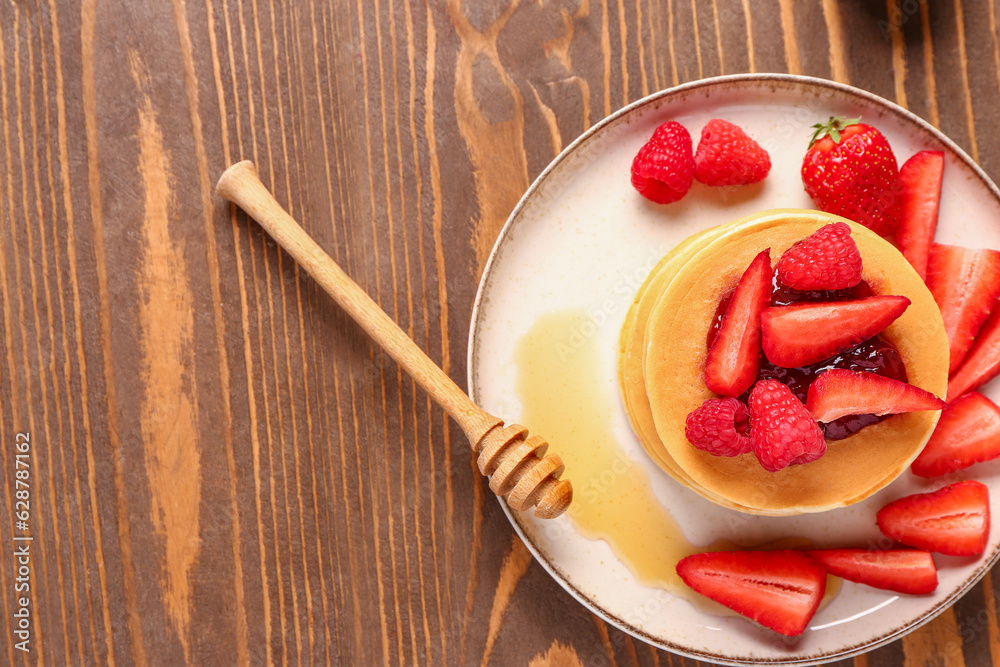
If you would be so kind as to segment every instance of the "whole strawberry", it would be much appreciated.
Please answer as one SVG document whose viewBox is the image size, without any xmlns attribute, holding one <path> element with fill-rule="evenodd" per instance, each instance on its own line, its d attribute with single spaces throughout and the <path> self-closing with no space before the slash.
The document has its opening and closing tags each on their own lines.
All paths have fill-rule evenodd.
<svg viewBox="0 0 1000 667">
<path fill-rule="evenodd" d="M 804 158 L 801 173 L 805 190 L 821 210 L 848 218 L 864 225 L 879 234 L 886 235 L 894 231 L 899 222 L 899 190 L 897 161 L 884 135 L 871 125 L 857 123 L 860 119 L 848 120 L 842 117 L 832 117 L 828 122 L 815 125 L 816 130 Z"/>
<path fill-rule="evenodd" d="M 758 143 L 747 135 L 739 126 L 724 120 L 711 119 L 703 129 L 695 156 L 695 177 L 698 181 L 710 186 L 744 185 L 759 182 L 767 176 L 771 166 L 769 155 Z"/>
<path fill-rule="evenodd" d="M 768 471 L 775 472 L 793 464 L 808 463 L 821 457 L 827 449 L 823 434 L 816 422 L 799 399 L 792 394 L 788 387 L 776 380 L 760 380 L 755 385 L 749 398 L 751 429 L 751 447 L 763 467 Z"/>
<path fill-rule="evenodd" d="M 642 146 L 633 161 L 631 169 L 631 182 L 638 192 L 655 203 L 664 204 L 680 200 L 690 189 L 694 176 L 694 162 L 691 137 L 686 128 L 673 120 L 659 125 L 648 142 Z"/>
</svg>

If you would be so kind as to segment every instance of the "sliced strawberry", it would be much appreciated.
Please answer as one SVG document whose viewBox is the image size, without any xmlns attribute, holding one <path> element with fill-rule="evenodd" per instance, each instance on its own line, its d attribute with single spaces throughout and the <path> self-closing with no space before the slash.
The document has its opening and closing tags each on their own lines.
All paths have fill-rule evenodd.
<svg viewBox="0 0 1000 667">
<path fill-rule="evenodd" d="M 831 575 L 886 591 L 916 595 L 933 592 L 937 587 L 937 569 L 934 565 L 934 560 L 929 551 L 919 551 L 915 549 L 891 549 L 886 551 L 877 549 L 814 549 L 805 552 L 821 563 Z"/>
<path fill-rule="evenodd" d="M 768 249 L 757 255 L 740 279 L 724 315 L 717 333 L 708 352 L 705 371 L 705 381 L 708 389 L 721 395 L 735 397 L 740 395 L 753 384 L 759 370 L 761 349 L 760 314 L 770 301 L 772 272 Z"/>
<path fill-rule="evenodd" d="M 1000 374 L 1000 308 L 995 308 L 983 325 L 960 365 L 952 374 L 949 381 L 947 400 L 952 401 L 966 393 L 979 387 Z"/>
<path fill-rule="evenodd" d="M 900 169 L 899 175 L 900 189 L 900 223 L 896 230 L 896 238 L 900 250 L 923 280 L 926 278 L 929 250 L 935 234 L 937 224 L 944 166 L 944 153 L 940 151 L 920 151 L 912 156 Z"/>
<path fill-rule="evenodd" d="M 777 366 L 792 368 L 816 363 L 878 334 L 902 314 L 911 302 L 907 297 L 886 295 L 868 297 L 851 301 L 829 302 L 808 302 L 786 306 L 765 308 L 761 315 L 762 345 L 766 358 Z"/>
<path fill-rule="evenodd" d="M 703 553 L 690 556 L 680 561 L 676 567 L 677 573 L 689 587 L 711 599 L 779 633 L 790 636 L 801 634 L 815 613 L 825 592 L 826 572 L 818 562 L 801 552 L 792 550 L 744 551 Z"/>
<path fill-rule="evenodd" d="M 929 256 L 926 282 L 941 311 L 950 345 L 950 361 L 949 372 L 954 371 L 965 356 L 979 330 L 990 313 L 1000 294 L 1000 251 L 985 249 L 972 249 L 935 243 L 931 247 Z"/>
<path fill-rule="evenodd" d="M 882 415 L 918 411 L 943 409 L 947 404 L 929 392 L 911 384 L 869 372 L 860 372 L 835 368 L 822 373 L 813 381 L 808 390 L 806 406 L 816 421 L 829 422 L 844 416 L 866 414 Z"/>
<path fill-rule="evenodd" d="M 911 495 L 892 502 L 880 510 L 877 515 L 878 526 L 886 536 L 909 546 L 954 556 L 973 556 L 982 554 L 988 541 L 990 521 L 989 498 L 988 488 L 980 482 L 969 480 L 947 486 L 932 493 Z"/>
<path fill-rule="evenodd" d="M 873 550 L 858 548 L 808 550 L 808 554 L 820 562 L 829 573 L 847 580 L 880 589 L 909 594 L 926 594 L 934 591 L 938 585 L 937 571 L 932 555 L 927 551 L 906 549 L 886 550 Z"/>
<path fill-rule="evenodd" d="M 975 464 L 1000 457 L 1000 407 L 978 392 L 971 392 L 956 399 L 943 411 L 936 428 L 923 450 L 911 466 L 911 472 L 922 477 L 932 477 L 957 471 Z"/>
</svg>

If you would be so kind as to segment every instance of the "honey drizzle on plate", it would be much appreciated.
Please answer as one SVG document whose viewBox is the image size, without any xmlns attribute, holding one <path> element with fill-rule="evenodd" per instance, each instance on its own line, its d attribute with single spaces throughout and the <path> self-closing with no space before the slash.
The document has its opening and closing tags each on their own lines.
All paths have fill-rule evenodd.
<svg viewBox="0 0 1000 667">
<path fill-rule="evenodd" d="M 522 404 L 521 422 L 548 440 L 551 451 L 562 457 L 566 467 L 565 476 L 574 484 L 574 500 L 567 513 L 576 530 L 589 539 L 602 539 L 641 583 L 680 595 L 702 610 L 721 615 L 733 615 L 731 611 L 691 591 L 676 574 L 676 562 L 693 553 L 747 548 L 724 538 L 702 548 L 689 542 L 669 511 L 654 497 L 647 472 L 626 454 L 611 431 L 611 410 L 598 366 L 598 355 L 593 342 L 594 323 L 583 310 L 565 310 L 540 316 L 517 343 L 515 353 L 517 373 L 516 393 Z M 815 546 L 797 538 L 783 538 L 761 546 L 767 548 L 805 548 Z M 839 592 L 841 579 L 829 576 L 821 609 Z"/>
<path fill-rule="evenodd" d="M 678 593 L 687 590 L 674 568 L 681 558 L 703 550 L 688 542 L 674 519 L 652 494 L 647 473 L 621 449 L 611 429 L 611 410 L 604 386 L 598 383 L 597 355 L 591 338 L 585 334 L 595 325 L 584 311 L 570 310 L 544 315 L 538 318 L 516 346 L 517 390 L 523 409 L 521 420 L 534 433 L 543 434 L 550 444 L 550 452 L 558 453 L 566 465 L 565 476 L 574 484 L 574 500 L 568 511 L 569 518 L 579 532 L 590 539 L 603 539 L 643 584 L 664 588 Z"/>
</svg>

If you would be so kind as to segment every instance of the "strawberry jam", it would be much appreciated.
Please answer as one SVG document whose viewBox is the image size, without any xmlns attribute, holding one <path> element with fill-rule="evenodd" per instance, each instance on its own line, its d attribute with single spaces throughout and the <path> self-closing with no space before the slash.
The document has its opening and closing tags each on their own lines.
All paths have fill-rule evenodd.
<svg viewBox="0 0 1000 667">
<path fill-rule="evenodd" d="M 773 365 L 762 355 L 757 379 L 775 379 L 786 385 L 798 399 L 805 403 L 809 385 L 821 373 L 834 368 L 841 368 L 863 372 L 871 372 L 904 382 L 907 381 L 906 369 L 898 352 L 893 345 L 880 336 L 876 336 L 825 360 L 809 366 L 797 368 L 784 368 Z M 771 306 L 783 306 L 805 301 L 840 301 L 864 298 L 874 293 L 865 282 L 859 283 L 856 287 L 837 291 L 796 291 L 780 283 L 775 275 L 773 282 Z M 863 415 L 848 415 L 829 423 L 818 423 L 828 440 L 839 440 L 854 434 L 866 426 L 879 422 L 889 416 Z M 731 298 L 731 291 L 719 303 L 708 336 L 708 346 L 712 343 Z M 745 403 L 748 399 L 752 387 L 739 398 Z"/>
</svg>

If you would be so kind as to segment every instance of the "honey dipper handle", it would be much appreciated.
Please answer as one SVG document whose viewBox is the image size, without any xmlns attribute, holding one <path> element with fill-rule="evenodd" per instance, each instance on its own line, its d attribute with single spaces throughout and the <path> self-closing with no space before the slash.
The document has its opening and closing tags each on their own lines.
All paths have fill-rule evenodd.
<svg viewBox="0 0 1000 667">
<path fill-rule="evenodd" d="M 221 176 L 216 189 L 217 195 L 236 204 L 260 224 L 268 233 L 378 344 L 418 382 L 423 389 L 459 423 L 475 448 L 485 434 L 503 422 L 479 408 L 457 384 L 433 362 L 367 294 L 322 249 L 282 207 L 260 180 L 252 161 L 242 161 L 231 166 Z"/>
<path fill-rule="evenodd" d="M 563 469 L 562 461 L 556 454 L 544 455 L 548 444 L 538 436 L 527 437 L 527 430 L 516 424 L 504 426 L 503 421 L 481 409 L 434 363 L 419 348 L 378 305 L 352 280 L 339 267 L 279 204 L 259 179 L 252 162 L 244 161 L 230 167 L 221 176 L 216 189 L 218 195 L 234 203 L 253 217 L 379 345 L 392 356 L 463 429 L 476 456 L 480 472 L 490 477 L 490 488 L 516 510 L 526 510 L 533 507 L 535 515 L 544 518 L 553 518 L 565 511 L 572 499 L 572 486 L 568 480 L 560 479 Z"/>
</svg>

